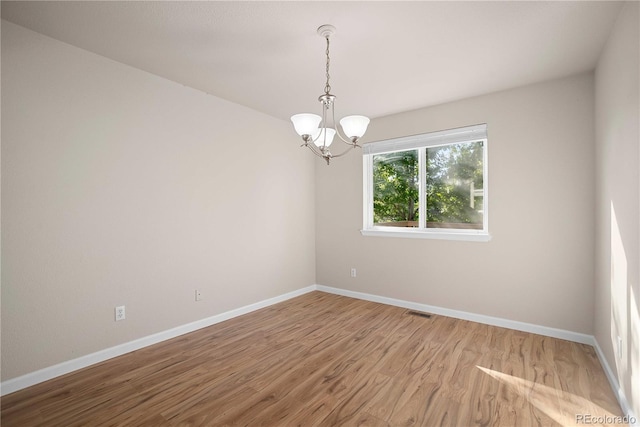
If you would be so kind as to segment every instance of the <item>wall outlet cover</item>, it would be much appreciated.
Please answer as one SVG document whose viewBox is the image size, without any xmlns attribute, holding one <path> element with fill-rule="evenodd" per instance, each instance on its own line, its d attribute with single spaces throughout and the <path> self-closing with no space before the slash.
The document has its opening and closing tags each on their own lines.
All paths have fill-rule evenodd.
<svg viewBox="0 0 640 427">
<path fill-rule="evenodd" d="M 125 306 L 119 306 L 115 307 L 115 320 L 118 321 L 123 320 L 126 318 L 125 313 Z"/>
</svg>

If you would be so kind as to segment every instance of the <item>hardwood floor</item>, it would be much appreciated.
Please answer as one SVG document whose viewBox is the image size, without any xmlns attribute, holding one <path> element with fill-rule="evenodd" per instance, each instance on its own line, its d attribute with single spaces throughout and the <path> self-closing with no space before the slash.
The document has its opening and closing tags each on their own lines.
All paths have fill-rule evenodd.
<svg viewBox="0 0 640 427">
<path fill-rule="evenodd" d="M 227 425 L 280 426 L 547 426 L 576 424 L 576 415 L 618 416 L 622 414 L 592 346 L 435 315 L 428 318 L 412 315 L 405 309 L 318 292 L 314 292 L 99 364 L 2 397 L 1 426 L 223 426 Z"/>
</svg>

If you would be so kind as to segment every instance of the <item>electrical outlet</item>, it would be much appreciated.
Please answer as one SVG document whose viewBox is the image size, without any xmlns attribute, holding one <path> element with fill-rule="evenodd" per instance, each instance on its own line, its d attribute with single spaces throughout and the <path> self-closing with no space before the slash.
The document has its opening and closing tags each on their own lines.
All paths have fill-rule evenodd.
<svg viewBox="0 0 640 427">
<path fill-rule="evenodd" d="M 357 272 L 356 268 L 351 268 L 351 277 L 354 278 L 357 276 Z"/>
<path fill-rule="evenodd" d="M 125 306 L 118 306 L 116 307 L 115 308 L 115 321 L 125 320 Z"/>
<path fill-rule="evenodd" d="M 202 299 L 202 294 L 200 290 L 195 290 L 195 301 L 201 301 Z"/>
<path fill-rule="evenodd" d="M 623 341 L 621 337 L 619 335 L 617 338 L 617 354 L 619 359 L 622 359 L 623 351 Z"/>
</svg>

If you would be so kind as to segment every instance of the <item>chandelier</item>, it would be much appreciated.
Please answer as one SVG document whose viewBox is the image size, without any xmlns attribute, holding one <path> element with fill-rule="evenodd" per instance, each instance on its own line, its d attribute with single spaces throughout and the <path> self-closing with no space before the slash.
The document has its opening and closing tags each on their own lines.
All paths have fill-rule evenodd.
<svg viewBox="0 0 640 427">
<path fill-rule="evenodd" d="M 335 33 L 335 27 L 331 25 L 322 25 L 317 30 L 318 34 L 326 39 L 326 81 L 323 94 L 319 96 L 318 100 L 322 105 L 322 115 L 307 113 L 296 114 L 291 117 L 295 130 L 302 138 L 304 142 L 300 147 L 308 147 L 315 155 L 324 158 L 328 166 L 332 158 L 340 157 L 355 147 L 360 147 L 357 142 L 364 134 L 370 121 L 367 117 L 359 115 L 346 116 L 340 120 L 343 134 L 339 131 L 335 121 L 334 102 L 336 97 L 330 93 L 331 89 L 329 68 L 330 64 L 329 48 L 330 44 L 330 36 Z M 336 134 L 349 147 L 339 154 L 331 154 L 330 147 Z"/>
</svg>

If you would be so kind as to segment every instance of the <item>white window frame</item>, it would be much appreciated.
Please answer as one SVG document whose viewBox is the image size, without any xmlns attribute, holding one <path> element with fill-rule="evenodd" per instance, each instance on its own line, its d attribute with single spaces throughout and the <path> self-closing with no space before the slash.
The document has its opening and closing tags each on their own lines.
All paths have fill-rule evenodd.
<svg viewBox="0 0 640 427">
<path fill-rule="evenodd" d="M 363 145 L 363 228 L 360 233 L 365 236 L 417 238 L 474 241 L 489 241 L 491 238 L 488 227 L 489 210 L 488 205 L 488 140 L 486 123 L 471 126 L 404 137 L 385 140 L 369 143 Z M 461 229 L 426 228 L 426 215 L 422 214 L 426 207 L 426 167 L 425 156 L 427 148 L 452 144 L 483 141 L 483 230 Z M 399 227 L 375 226 L 373 222 L 373 155 L 402 151 L 413 150 L 418 150 L 420 179 L 419 188 L 419 201 L 421 213 L 419 217 L 419 227 Z"/>
</svg>

